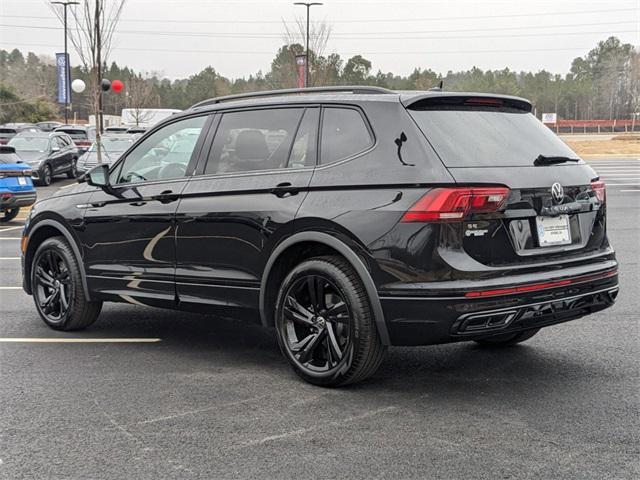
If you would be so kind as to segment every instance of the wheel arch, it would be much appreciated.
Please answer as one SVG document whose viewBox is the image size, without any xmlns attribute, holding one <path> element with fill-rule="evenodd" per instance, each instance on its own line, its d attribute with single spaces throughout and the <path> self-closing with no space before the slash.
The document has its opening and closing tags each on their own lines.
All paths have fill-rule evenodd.
<svg viewBox="0 0 640 480">
<path fill-rule="evenodd" d="M 289 237 L 276 246 L 266 264 L 263 274 L 260 287 L 259 308 L 261 323 L 266 327 L 274 325 L 273 313 L 270 307 L 275 301 L 273 291 L 277 292 L 278 285 L 273 285 L 270 281 L 278 278 L 282 272 L 282 268 L 290 266 L 286 259 L 296 257 L 295 253 L 308 246 L 315 245 L 321 247 L 313 256 L 336 253 L 346 259 L 359 276 L 369 297 L 376 325 L 383 345 L 390 345 L 390 341 L 381 304 L 375 284 L 365 264 L 352 248 L 336 237 L 322 232 L 313 232 L 309 231 L 295 234 Z"/>
<path fill-rule="evenodd" d="M 31 263 L 34 255 L 40 244 L 49 238 L 57 236 L 63 236 L 67 241 L 71 247 L 78 262 L 84 292 L 87 299 L 91 300 L 87 282 L 83 259 L 75 237 L 64 224 L 57 220 L 48 218 L 39 221 L 31 228 L 28 234 L 28 239 L 25 250 L 23 253 L 24 261 L 24 279 L 23 284 L 27 293 L 31 294 Z"/>
</svg>

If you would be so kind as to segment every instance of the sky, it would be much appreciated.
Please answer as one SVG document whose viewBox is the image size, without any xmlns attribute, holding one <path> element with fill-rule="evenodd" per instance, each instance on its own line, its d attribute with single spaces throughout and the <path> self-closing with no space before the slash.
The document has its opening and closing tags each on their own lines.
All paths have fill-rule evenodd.
<svg viewBox="0 0 640 480">
<path fill-rule="evenodd" d="M 484 69 L 543 70 L 564 74 L 568 71 L 573 58 L 585 55 L 599 41 L 613 35 L 640 48 L 640 0 L 538 0 L 438 1 L 324 0 L 324 5 L 311 7 L 311 20 L 325 22 L 333 28 L 324 54 L 338 53 L 345 59 L 357 53 L 372 61 L 373 69 L 408 76 L 416 67 L 429 68 L 439 73 L 469 69 L 474 66 Z M 267 71 L 278 48 L 283 44 L 284 22 L 294 24 L 296 17 L 304 17 L 306 8 L 293 5 L 293 1 L 203 0 L 127 0 L 115 35 L 109 60 L 141 72 L 154 73 L 173 79 L 188 77 L 211 65 L 221 74 L 230 78 L 245 77 L 260 70 Z M 45 0 L 0 0 L 0 48 L 7 50 L 15 48 L 51 56 L 63 49 L 63 28 Z M 79 60 L 71 48 L 71 62 L 76 65 Z"/>
</svg>

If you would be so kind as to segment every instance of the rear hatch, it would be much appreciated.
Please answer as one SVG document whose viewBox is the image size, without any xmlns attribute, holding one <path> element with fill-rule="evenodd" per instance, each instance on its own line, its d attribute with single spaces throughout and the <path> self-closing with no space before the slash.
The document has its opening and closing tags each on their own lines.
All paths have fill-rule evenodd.
<svg viewBox="0 0 640 480">
<path fill-rule="evenodd" d="M 6 144 L 9 140 L 15 136 L 17 132 L 16 129 L 3 127 L 1 128 L 0 129 L 0 145 Z"/>
<path fill-rule="evenodd" d="M 55 131 L 65 133 L 71 137 L 75 145 L 79 148 L 83 150 L 87 150 L 91 145 L 93 143 L 87 130 L 81 129 L 71 129 L 73 128 L 63 129 L 59 128 Z"/>
<path fill-rule="evenodd" d="M 468 255 L 487 266 L 511 266 L 545 262 L 558 258 L 584 257 L 608 247 L 605 224 L 605 198 L 604 185 L 598 181 L 597 174 L 551 131 L 532 115 L 530 103 L 516 97 L 460 96 L 430 96 L 407 105 L 409 112 L 457 183 L 467 186 L 505 186 L 509 188 L 508 197 L 496 211 L 467 215 L 459 225 L 459 244 Z"/>
</svg>

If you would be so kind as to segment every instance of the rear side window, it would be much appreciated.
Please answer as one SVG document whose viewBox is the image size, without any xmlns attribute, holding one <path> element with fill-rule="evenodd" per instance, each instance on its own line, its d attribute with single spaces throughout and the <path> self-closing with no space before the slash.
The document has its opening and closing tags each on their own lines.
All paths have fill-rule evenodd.
<svg viewBox="0 0 640 480">
<path fill-rule="evenodd" d="M 299 168 L 315 166 L 317 154 L 317 140 L 319 116 L 320 108 L 309 108 L 306 111 L 296 134 L 287 166 L 289 168 Z"/>
<path fill-rule="evenodd" d="M 304 111 L 301 107 L 280 109 L 247 111 L 225 113 L 220 121 L 205 169 L 205 174 L 245 172 L 260 170 L 266 170 L 286 168 L 293 140 Z"/>
<path fill-rule="evenodd" d="M 322 123 L 321 160 L 321 164 L 327 164 L 352 156 L 365 150 L 373 145 L 373 140 L 362 115 L 356 109 L 328 107 L 330 108 L 324 108 Z"/>
<path fill-rule="evenodd" d="M 412 108 L 408 111 L 447 167 L 482 167 L 533 166 L 534 159 L 540 155 L 576 158 L 576 154 L 549 129 L 538 120 L 531 113 L 513 108 L 500 108 L 453 106 L 440 106 L 429 108 Z"/>
</svg>

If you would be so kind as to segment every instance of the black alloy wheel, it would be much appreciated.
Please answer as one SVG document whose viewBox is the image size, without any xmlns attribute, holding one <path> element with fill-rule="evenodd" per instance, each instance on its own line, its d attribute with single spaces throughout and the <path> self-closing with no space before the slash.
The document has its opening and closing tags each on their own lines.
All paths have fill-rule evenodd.
<svg viewBox="0 0 640 480">
<path fill-rule="evenodd" d="M 18 214 L 20 209 L 18 208 L 20 207 L 14 207 L 16 208 L 9 209 L 2 212 L 2 216 L 0 216 L 0 222 L 5 223 L 5 222 L 9 222 L 15 218 Z"/>
<path fill-rule="evenodd" d="M 53 237 L 44 241 L 37 249 L 31 264 L 31 284 L 32 294 L 39 314 L 46 324 L 55 330 L 75 330 L 84 328 L 95 322 L 101 310 L 102 302 L 88 301 L 84 291 L 79 266 L 72 249 L 63 237 Z"/>
<path fill-rule="evenodd" d="M 77 178 L 78 174 L 77 173 L 77 161 L 74 157 L 74 159 L 72 159 L 70 168 L 68 172 L 67 171 L 67 176 L 69 179 L 73 179 Z"/>
<path fill-rule="evenodd" d="M 45 186 L 49 186 L 52 182 L 52 172 L 51 168 L 47 163 L 42 170 L 40 178 L 40 183 Z"/>
<path fill-rule="evenodd" d="M 386 350 L 380 341 L 365 289 L 361 281 L 350 265 L 341 257 L 318 257 L 304 262 L 293 269 L 282 283 L 276 305 L 276 327 L 280 348 L 296 373 L 306 381 L 320 386 L 340 386 L 366 379 L 376 371 Z"/>
<path fill-rule="evenodd" d="M 328 372 L 337 367 L 344 356 L 349 351 L 351 337 L 350 333 L 351 315 L 344 296 L 330 279 L 319 275 L 307 275 L 298 278 L 288 289 L 283 308 L 286 345 L 291 355 L 301 368 L 314 372 Z"/>
</svg>

